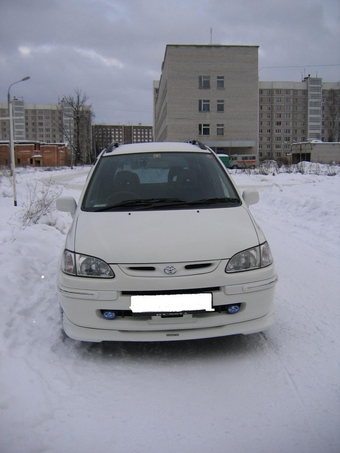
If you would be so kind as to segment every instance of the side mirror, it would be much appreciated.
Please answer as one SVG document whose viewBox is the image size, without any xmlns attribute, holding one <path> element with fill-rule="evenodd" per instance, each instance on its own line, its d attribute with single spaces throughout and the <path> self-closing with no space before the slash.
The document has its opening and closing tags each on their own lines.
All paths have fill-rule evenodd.
<svg viewBox="0 0 340 453">
<path fill-rule="evenodd" d="M 259 202 L 259 192 L 256 190 L 248 189 L 244 191 L 243 190 L 242 197 L 247 205 L 248 207 Z"/>
<path fill-rule="evenodd" d="M 66 196 L 68 197 L 61 197 L 57 198 L 56 202 L 56 206 L 57 210 L 65 212 L 69 212 L 73 216 L 75 212 L 77 207 L 77 203 L 73 197 Z"/>
</svg>

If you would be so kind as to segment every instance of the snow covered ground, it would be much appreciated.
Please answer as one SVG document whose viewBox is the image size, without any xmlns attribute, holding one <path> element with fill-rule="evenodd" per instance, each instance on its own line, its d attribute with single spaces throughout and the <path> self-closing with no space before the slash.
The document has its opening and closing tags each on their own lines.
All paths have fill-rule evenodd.
<svg viewBox="0 0 340 453">
<path fill-rule="evenodd" d="M 256 187 L 260 192 L 260 203 L 251 208 L 271 245 L 279 278 L 276 296 L 276 324 L 267 332 L 246 337 L 238 336 L 189 342 L 126 344 L 85 344 L 68 339 L 62 334 L 55 285 L 57 262 L 71 218 L 65 213 L 49 213 L 38 223 L 22 227 L 23 204 L 32 189 L 39 191 L 52 178 L 51 191 L 58 189 L 77 198 L 87 173 L 86 169 L 46 172 L 22 170 L 17 175 L 18 207 L 14 207 L 9 178 L 1 176 L 0 184 L 0 453 L 107 453 L 171 453 L 175 452 L 216 453 L 340 453 L 340 172 L 334 176 L 294 173 L 259 175 L 232 172 L 239 187 Z"/>
</svg>

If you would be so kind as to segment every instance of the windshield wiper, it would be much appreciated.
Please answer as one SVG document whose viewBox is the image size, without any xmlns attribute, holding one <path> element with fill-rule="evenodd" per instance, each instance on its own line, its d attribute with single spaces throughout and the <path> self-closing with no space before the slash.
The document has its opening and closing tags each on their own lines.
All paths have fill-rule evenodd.
<svg viewBox="0 0 340 453">
<path fill-rule="evenodd" d="M 183 207 L 190 206 L 198 206 L 218 204 L 240 204 L 240 200 L 237 198 L 207 198 L 189 201 L 183 200 L 176 198 L 153 198 L 149 199 L 135 199 L 123 201 L 116 204 L 98 208 L 92 211 L 99 212 L 110 211 L 131 208 L 138 210 L 155 209 L 167 207 L 174 207 L 179 206 Z"/>
<path fill-rule="evenodd" d="M 145 204 L 141 209 L 147 209 L 169 207 L 175 207 L 179 206 L 184 207 L 200 206 L 218 204 L 242 204 L 238 198 L 219 198 L 207 198 L 195 200 L 183 200 L 175 198 L 171 198 L 144 200 Z"/>
<path fill-rule="evenodd" d="M 95 212 L 101 212 L 111 210 L 118 210 L 122 208 L 127 208 L 146 209 L 150 208 L 167 206 L 172 204 L 183 203 L 183 201 L 176 198 L 154 198 L 150 199 L 135 199 L 123 201 L 109 206 L 101 207 L 98 209 L 94 209 Z"/>
<path fill-rule="evenodd" d="M 209 205 L 214 204 L 221 204 L 219 203 L 226 204 L 240 204 L 240 199 L 238 198 L 230 198 L 226 197 L 220 198 L 217 197 L 213 198 L 208 198 L 192 201 L 188 202 L 191 204 Z"/>
</svg>

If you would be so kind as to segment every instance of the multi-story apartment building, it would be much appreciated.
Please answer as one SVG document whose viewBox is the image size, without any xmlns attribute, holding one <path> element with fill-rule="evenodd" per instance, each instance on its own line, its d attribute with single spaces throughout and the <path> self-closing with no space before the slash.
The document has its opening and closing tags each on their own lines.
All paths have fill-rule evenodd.
<svg viewBox="0 0 340 453">
<path fill-rule="evenodd" d="M 40 141 L 46 143 L 58 143 L 66 141 L 61 127 L 63 114 L 59 104 L 34 104 L 26 103 L 21 99 L 13 98 L 14 136 L 14 140 L 23 140 Z M 9 120 L 5 120 L 0 122 L 0 139 L 5 140 L 9 140 Z M 8 117 L 8 108 L 7 103 L 0 103 L 0 111 L 2 117 Z"/>
<path fill-rule="evenodd" d="M 202 141 L 217 151 L 231 154 L 242 153 L 256 154 L 258 149 L 258 117 L 259 113 L 258 96 L 258 46 L 238 45 L 167 45 L 162 66 L 162 72 L 160 80 L 154 82 L 154 119 L 155 141 L 180 141 L 194 139 Z"/>
<path fill-rule="evenodd" d="M 110 143 L 115 142 L 123 144 L 145 142 L 153 142 L 153 128 L 150 126 L 140 124 L 136 125 L 118 125 L 100 124 L 92 125 L 92 133 L 93 149 L 96 155 L 106 148 Z"/>
<path fill-rule="evenodd" d="M 314 140 L 330 141 L 330 124 L 331 120 L 328 114 L 328 102 L 330 90 L 339 90 L 339 85 L 335 83 L 324 83 L 321 78 L 315 78 L 308 76 L 301 82 L 281 82 L 259 81 L 259 157 L 263 159 L 273 158 L 282 160 L 290 152 L 292 143 Z"/>
<path fill-rule="evenodd" d="M 63 99 L 57 104 L 35 104 L 25 103 L 23 99 L 13 98 L 12 102 L 13 108 L 13 127 L 14 140 L 19 141 L 38 141 L 45 144 L 58 143 L 70 143 L 71 153 L 72 155 L 72 144 L 76 143 L 77 129 L 79 130 L 78 139 L 82 152 L 81 161 L 86 162 L 91 161 L 91 111 L 90 106 L 84 106 L 84 111 L 78 123 L 75 118 L 74 110 L 70 104 Z M 0 140 L 9 140 L 10 129 L 9 124 L 9 119 L 0 121 Z M 0 117 L 7 118 L 9 116 L 7 103 L 0 103 Z"/>
<path fill-rule="evenodd" d="M 336 141 L 340 134 L 339 120 L 340 106 L 334 116 L 334 102 L 329 100 L 331 91 L 337 91 L 339 105 L 339 83 L 325 83 L 322 78 L 307 76 L 302 82 L 275 81 L 258 81 L 258 46 L 200 45 L 167 45 L 160 80 L 153 83 L 154 101 L 154 128 L 156 141 L 170 141 L 194 139 L 200 140 L 217 151 L 229 154 L 258 154 L 260 159 L 283 159 L 290 154 L 293 143 L 311 140 Z M 333 105 L 333 118 L 330 114 L 329 105 Z"/>
</svg>

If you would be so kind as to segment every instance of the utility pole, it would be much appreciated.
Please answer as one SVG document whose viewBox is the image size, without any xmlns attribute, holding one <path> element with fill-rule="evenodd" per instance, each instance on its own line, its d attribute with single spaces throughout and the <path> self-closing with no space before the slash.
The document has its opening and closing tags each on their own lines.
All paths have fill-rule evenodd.
<svg viewBox="0 0 340 453">
<path fill-rule="evenodd" d="M 16 191 L 15 165 L 15 159 L 14 142 L 13 119 L 13 106 L 10 97 L 10 89 L 13 85 L 27 80 L 31 78 L 28 76 L 22 79 L 11 84 L 8 89 L 8 93 L 7 97 L 8 103 L 9 118 L 10 124 L 10 138 L 9 142 L 10 146 L 10 160 L 11 166 L 12 184 L 13 190 L 14 206 L 17 206 Z"/>
</svg>

